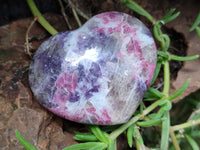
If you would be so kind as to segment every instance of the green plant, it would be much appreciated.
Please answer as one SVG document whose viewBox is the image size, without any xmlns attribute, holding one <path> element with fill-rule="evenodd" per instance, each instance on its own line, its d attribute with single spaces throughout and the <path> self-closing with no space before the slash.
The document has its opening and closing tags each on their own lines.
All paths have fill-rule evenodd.
<svg viewBox="0 0 200 150">
<path fill-rule="evenodd" d="M 184 57 L 177 56 L 171 55 L 168 51 L 170 44 L 170 39 L 167 34 L 163 34 L 162 29 L 163 24 L 165 24 L 173 20 L 179 16 L 180 12 L 175 13 L 175 9 L 171 9 L 164 17 L 158 20 L 154 18 L 145 10 L 132 0 L 120 0 L 123 4 L 132 10 L 145 17 L 152 23 L 153 27 L 153 33 L 155 38 L 159 41 L 160 45 L 158 52 L 158 58 L 157 65 L 151 85 L 155 82 L 156 78 L 157 78 L 161 68 L 163 65 L 164 77 L 164 83 L 162 91 L 149 87 L 144 97 L 144 101 L 150 101 L 153 103 L 147 107 L 141 102 L 139 111 L 136 111 L 131 119 L 126 123 L 119 126 L 112 126 L 102 127 L 95 125 L 87 125 L 89 132 L 87 133 L 77 133 L 74 137 L 75 140 L 85 142 L 67 147 L 62 150 L 76 150 L 80 149 L 93 150 L 116 150 L 117 137 L 122 133 L 126 132 L 127 136 L 127 140 L 130 147 L 132 147 L 134 142 L 137 150 L 143 150 L 146 148 L 143 133 L 141 133 L 141 128 L 146 128 L 153 127 L 157 128 L 160 134 L 160 142 L 158 147 L 154 145 L 154 149 L 167 150 L 169 147 L 169 141 L 170 135 L 173 145 L 169 148 L 179 150 L 180 148 L 179 144 L 178 144 L 181 140 L 177 141 L 179 134 L 175 132 L 186 128 L 192 130 L 192 128 L 196 131 L 193 127 L 200 123 L 200 115 L 195 115 L 186 122 L 178 125 L 171 126 L 171 122 L 170 111 L 172 107 L 171 101 L 175 99 L 183 93 L 187 87 L 190 79 L 187 79 L 180 89 L 179 89 L 171 95 L 169 95 L 170 83 L 170 73 L 169 62 L 170 60 L 187 61 L 193 60 L 199 57 L 199 55 Z M 39 21 L 52 35 L 57 32 L 48 24 L 46 22 L 35 6 L 33 0 L 27 0 L 28 3 L 34 15 L 39 17 Z M 36 148 L 31 145 L 27 140 L 23 138 L 21 134 L 16 130 L 16 135 L 19 140 L 24 147 L 28 150 L 35 150 Z M 192 134 L 188 134 L 189 132 L 185 134 L 186 139 L 194 150 L 198 149 L 198 145 L 195 141 Z M 200 22 L 200 16 L 199 14 L 194 24 L 189 31 L 196 29 L 199 36 L 199 29 L 198 25 Z M 157 109 L 157 112 L 153 111 L 153 110 Z"/>
<path fill-rule="evenodd" d="M 200 26 L 199 28 L 200 20 L 200 12 L 199 12 L 197 17 L 195 21 L 189 30 L 190 32 L 194 30 L 196 30 L 198 36 L 200 39 Z"/>
</svg>

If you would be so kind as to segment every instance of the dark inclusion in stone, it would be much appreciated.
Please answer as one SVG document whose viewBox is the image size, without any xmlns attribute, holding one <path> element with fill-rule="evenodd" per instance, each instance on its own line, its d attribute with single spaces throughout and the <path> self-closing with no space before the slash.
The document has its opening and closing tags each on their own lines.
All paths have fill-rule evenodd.
<svg viewBox="0 0 200 150">
<path fill-rule="evenodd" d="M 93 62 L 89 70 L 90 71 L 90 75 L 92 75 L 98 78 L 101 77 L 102 73 L 101 72 L 100 66 L 96 63 Z"/>
<path fill-rule="evenodd" d="M 60 70 L 61 72 L 61 67 L 62 59 L 60 57 L 56 56 L 51 57 L 46 55 L 47 54 L 41 53 L 38 57 L 38 59 L 40 59 L 42 64 L 45 64 L 40 66 L 43 68 L 41 68 L 44 72 L 45 73 L 50 74 L 48 75 L 59 74 Z"/>
<path fill-rule="evenodd" d="M 79 100 L 80 96 L 78 92 L 74 92 L 76 93 L 72 93 L 69 99 L 70 102 L 77 102 Z"/>
<path fill-rule="evenodd" d="M 53 37 L 49 38 L 49 40 L 44 42 L 44 44 L 40 46 L 33 58 L 33 60 L 30 66 L 29 77 L 30 84 L 33 91 L 38 91 L 36 97 L 38 99 L 40 99 L 40 103 L 50 108 L 59 106 L 58 105 L 58 104 L 53 103 L 52 100 L 56 89 L 55 84 L 56 81 L 58 77 L 61 72 L 61 65 L 63 61 L 64 57 L 57 51 L 62 51 L 62 48 L 64 43 L 60 42 L 54 45 L 53 42 L 58 42 L 60 38 L 67 35 L 69 33 L 65 34 L 61 33 Z M 49 47 L 45 50 L 44 46 L 48 45 L 47 46 Z M 51 46 L 55 48 L 56 49 L 51 49 Z"/>
<path fill-rule="evenodd" d="M 99 91 L 100 85 L 96 85 L 98 86 L 95 86 L 91 89 L 86 92 L 85 94 L 85 98 L 88 99 L 92 97 L 94 95 L 91 93 L 98 92 Z"/>
<path fill-rule="evenodd" d="M 77 88 L 76 93 L 77 91 L 77 90 L 82 92 L 82 93 L 85 97 L 86 100 L 89 100 L 93 95 L 93 93 L 98 92 L 100 87 L 98 80 L 102 75 L 100 67 L 97 63 L 93 62 L 92 62 L 90 67 L 87 71 L 81 63 L 79 63 L 78 68 L 78 84 L 79 84 L 84 86 L 85 87 L 81 87 L 78 85 Z M 76 102 L 80 97 L 81 96 L 76 96 L 76 100 L 72 101 L 68 100 L 71 102 Z M 73 98 L 74 100 L 74 96 L 72 96 Z"/>
<path fill-rule="evenodd" d="M 78 67 L 78 82 L 84 81 L 82 80 L 84 79 L 86 75 L 85 74 L 85 70 L 83 65 L 81 64 L 79 64 Z"/>
</svg>

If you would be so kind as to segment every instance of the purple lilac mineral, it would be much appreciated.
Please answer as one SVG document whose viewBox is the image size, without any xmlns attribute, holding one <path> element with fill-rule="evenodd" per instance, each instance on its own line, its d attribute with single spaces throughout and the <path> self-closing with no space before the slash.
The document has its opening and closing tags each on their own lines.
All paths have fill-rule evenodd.
<svg viewBox="0 0 200 150">
<path fill-rule="evenodd" d="M 29 76 L 30 86 L 37 100 L 45 107 L 57 115 L 76 122 L 89 124 L 110 125 L 123 123 L 129 120 L 141 101 L 151 81 L 156 65 L 157 56 L 155 43 L 148 28 L 139 20 L 127 14 L 118 12 L 106 12 L 93 17 L 77 30 L 60 33 L 53 36 L 44 42 L 38 49 L 30 66 L 30 71 Z"/>
</svg>

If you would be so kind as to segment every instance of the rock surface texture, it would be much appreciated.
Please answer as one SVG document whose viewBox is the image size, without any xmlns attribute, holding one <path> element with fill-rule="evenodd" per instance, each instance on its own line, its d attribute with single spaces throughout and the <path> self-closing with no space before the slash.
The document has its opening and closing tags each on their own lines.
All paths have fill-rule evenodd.
<svg viewBox="0 0 200 150">
<path fill-rule="evenodd" d="M 136 109 L 141 101 L 151 81 L 156 65 L 156 46 L 149 30 L 142 22 L 135 18 L 126 14 L 117 12 L 106 12 L 93 17 L 77 30 L 64 32 L 54 35 L 44 42 L 38 49 L 30 66 L 29 81 L 31 88 L 35 96 L 40 103 L 49 110 L 61 117 L 77 122 L 89 124 L 93 124 L 108 125 L 124 123 L 129 119 Z"/>
</svg>

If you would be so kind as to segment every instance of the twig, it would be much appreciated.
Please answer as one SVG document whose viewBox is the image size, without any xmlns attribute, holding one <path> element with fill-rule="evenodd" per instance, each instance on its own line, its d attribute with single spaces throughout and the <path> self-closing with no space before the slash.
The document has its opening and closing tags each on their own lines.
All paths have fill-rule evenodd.
<svg viewBox="0 0 200 150">
<path fill-rule="evenodd" d="M 71 31 L 72 28 L 69 22 L 66 14 L 65 11 L 64 7 L 61 0 L 58 0 L 59 3 L 61 8 L 61 12 L 63 16 L 65 21 L 66 21 L 68 27 Z"/>
<path fill-rule="evenodd" d="M 73 4 L 71 0 L 68 0 L 68 4 L 71 5 L 69 6 L 75 9 L 79 15 L 83 17 L 84 19 L 89 20 L 91 18 L 88 16 L 82 11 Z M 65 0 L 65 1 L 66 1 L 67 0 Z"/>
<path fill-rule="evenodd" d="M 180 150 L 180 147 L 177 140 L 175 135 L 174 132 L 173 128 L 171 126 L 170 131 L 170 135 L 173 143 L 176 150 Z"/>
<path fill-rule="evenodd" d="M 185 123 L 184 123 L 178 125 L 172 126 L 173 130 L 175 131 L 189 127 L 190 127 L 200 124 L 200 119 L 196 119 L 198 120 L 191 120 Z"/>
<path fill-rule="evenodd" d="M 79 26 L 79 27 L 83 25 L 82 24 L 77 14 L 75 9 L 72 7 L 72 11 L 76 21 L 77 21 L 77 22 Z"/>
<path fill-rule="evenodd" d="M 54 35 L 58 33 L 59 32 L 55 30 L 48 22 L 42 15 L 35 4 L 33 0 L 26 0 L 28 5 L 29 6 L 31 11 L 34 16 L 38 16 L 38 22 L 52 35 Z"/>
<path fill-rule="evenodd" d="M 35 22 L 38 20 L 38 16 L 37 16 L 35 17 L 34 18 L 34 19 L 29 26 L 26 32 L 25 38 L 26 42 L 25 45 L 26 45 L 26 49 L 25 50 L 26 54 L 28 54 L 31 58 L 31 53 L 29 48 L 29 44 L 28 35 L 30 31 L 30 30 Z"/>
<path fill-rule="evenodd" d="M 189 116 L 188 121 L 192 119 L 192 117 L 196 116 L 195 115 L 200 113 L 200 109 L 199 109 L 195 111 L 190 115 L 190 118 Z"/>
<path fill-rule="evenodd" d="M 185 123 L 179 124 L 180 125 L 175 125 L 170 127 L 170 135 L 172 139 L 172 141 L 174 145 L 176 150 L 180 150 L 180 147 L 178 143 L 175 135 L 174 132 L 175 131 L 190 127 L 200 124 L 200 119 L 196 119 L 198 120 L 191 120 Z"/>
</svg>

